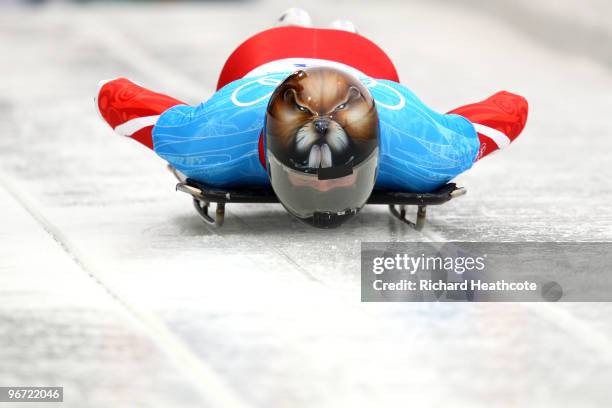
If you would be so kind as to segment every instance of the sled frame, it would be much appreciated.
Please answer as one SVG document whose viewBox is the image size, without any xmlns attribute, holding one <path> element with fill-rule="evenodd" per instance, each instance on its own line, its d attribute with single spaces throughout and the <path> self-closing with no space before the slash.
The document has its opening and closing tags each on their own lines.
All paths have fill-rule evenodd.
<svg viewBox="0 0 612 408">
<path fill-rule="evenodd" d="M 176 186 L 176 190 L 188 194 L 192 197 L 194 207 L 197 213 L 206 223 L 213 224 L 218 228 L 224 224 L 226 203 L 279 203 L 278 199 L 272 190 L 268 188 L 258 189 L 249 188 L 239 189 L 226 189 L 213 187 L 185 177 L 174 169 L 170 168 L 174 175 L 178 178 L 179 182 Z M 454 183 L 447 183 L 435 191 L 427 193 L 416 193 L 377 189 L 373 191 L 366 204 L 371 205 L 387 205 L 391 214 L 396 218 L 418 231 L 422 230 L 426 223 L 427 211 L 427 206 L 444 204 L 452 199 L 466 194 L 466 189 L 458 186 Z M 417 206 L 416 216 L 414 221 L 407 218 L 407 206 Z M 212 203 L 217 204 L 213 214 L 211 208 Z"/>
</svg>

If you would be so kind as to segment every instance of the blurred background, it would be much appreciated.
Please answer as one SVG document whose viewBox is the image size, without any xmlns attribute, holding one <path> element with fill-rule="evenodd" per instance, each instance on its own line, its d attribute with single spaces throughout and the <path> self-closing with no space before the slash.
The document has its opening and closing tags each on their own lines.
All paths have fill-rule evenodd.
<svg viewBox="0 0 612 408">
<path fill-rule="evenodd" d="M 605 0 L 332 1 L 93 2 L 0 0 L 0 302 L 0 386 L 64 386 L 64 407 L 358 407 L 413 405 L 482 407 L 563 406 L 598 407 L 612 405 L 612 310 L 610 304 L 364 304 L 359 301 L 359 254 L 361 241 L 612 241 L 611 178 L 612 122 L 612 3 Z M 323 233 L 296 222 L 279 206 L 229 205 L 225 225 L 219 230 L 203 224 L 194 213 L 189 199 L 174 191 L 175 180 L 159 158 L 136 143 L 116 136 L 98 117 L 92 102 L 98 81 L 123 75 L 150 88 L 196 104 L 211 96 L 226 57 L 247 37 L 274 24 L 281 12 L 290 7 L 305 8 L 319 27 L 339 18 L 353 21 L 361 34 L 379 44 L 396 64 L 401 81 L 439 112 L 482 99 L 503 88 L 525 96 L 531 105 L 526 132 L 507 150 L 481 162 L 457 180 L 469 194 L 444 206 L 429 209 L 430 222 L 421 234 L 391 218 L 385 208 L 369 207 L 343 228 Z"/>
</svg>

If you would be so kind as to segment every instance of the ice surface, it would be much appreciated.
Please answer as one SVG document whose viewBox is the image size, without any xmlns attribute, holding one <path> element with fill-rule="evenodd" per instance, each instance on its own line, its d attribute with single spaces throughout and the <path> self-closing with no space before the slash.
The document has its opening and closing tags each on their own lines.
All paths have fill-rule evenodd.
<svg viewBox="0 0 612 408">
<path fill-rule="evenodd" d="M 114 135 L 99 119 L 91 102 L 98 80 L 121 75 L 193 103 L 210 95 L 225 58 L 247 36 L 268 26 L 286 6 L 280 2 L 242 2 L 190 4 L 58 6 L 3 10 L 0 14 L 0 224 L 0 385 L 64 385 L 66 407 L 134 407 L 243 406 L 247 407 L 498 406 L 606 406 L 612 404 L 612 323 L 608 304 L 361 304 L 359 300 L 359 245 L 361 241 L 410 240 L 569 240 L 608 241 L 612 239 L 610 170 L 612 86 L 611 70 L 593 60 L 542 44 L 515 27 L 469 8 L 438 2 L 325 3 L 324 7 L 298 1 L 296 5 L 311 10 L 316 24 L 326 24 L 340 17 L 353 20 L 360 31 L 381 45 L 395 61 L 402 81 L 436 109 L 444 111 L 504 89 L 526 95 L 531 107 L 527 130 L 509 150 L 482 161 L 458 181 L 468 189 L 468 195 L 429 212 L 431 224 L 420 234 L 391 218 L 384 208 L 369 208 L 340 230 L 322 233 L 290 218 L 280 206 L 229 205 L 225 227 L 217 230 L 200 222 L 185 195 L 174 192 L 174 180 L 157 157 L 137 144 Z"/>
</svg>

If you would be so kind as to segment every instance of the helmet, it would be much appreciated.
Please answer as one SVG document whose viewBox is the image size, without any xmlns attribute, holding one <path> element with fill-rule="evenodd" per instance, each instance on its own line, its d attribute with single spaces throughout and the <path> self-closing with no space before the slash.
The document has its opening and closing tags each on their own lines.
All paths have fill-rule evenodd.
<svg viewBox="0 0 612 408">
<path fill-rule="evenodd" d="M 338 226 L 358 212 L 364 206 L 374 187 L 378 167 L 379 123 L 374 100 L 367 88 L 355 77 L 342 70 L 328 67 L 313 67 L 295 72 L 283 81 L 274 91 L 267 107 L 265 127 L 266 163 L 272 187 L 279 200 L 290 213 L 305 222 L 320 228 L 330 228 Z"/>
</svg>

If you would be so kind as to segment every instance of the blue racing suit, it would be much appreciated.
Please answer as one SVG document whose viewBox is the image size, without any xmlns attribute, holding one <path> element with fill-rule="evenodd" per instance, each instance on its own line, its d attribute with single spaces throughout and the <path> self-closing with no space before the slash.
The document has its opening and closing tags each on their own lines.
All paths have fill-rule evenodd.
<svg viewBox="0 0 612 408">
<path fill-rule="evenodd" d="M 291 73 L 287 72 L 242 78 L 228 84 L 215 93 L 209 100 L 197 106 L 177 105 L 163 112 L 152 131 L 155 152 L 188 177 L 212 186 L 223 187 L 256 186 L 269 186 L 268 174 L 259 159 L 259 141 L 264 123 L 267 105 L 272 92 Z M 400 191 L 427 192 L 434 190 L 471 167 L 477 156 L 480 145 L 475 129 L 470 121 L 459 115 L 437 113 L 426 106 L 407 88 L 393 81 L 360 77 L 361 81 L 370 91 L 376 103 L 380 124 L 380 159 L 376 187 Z"/>
</svg>

